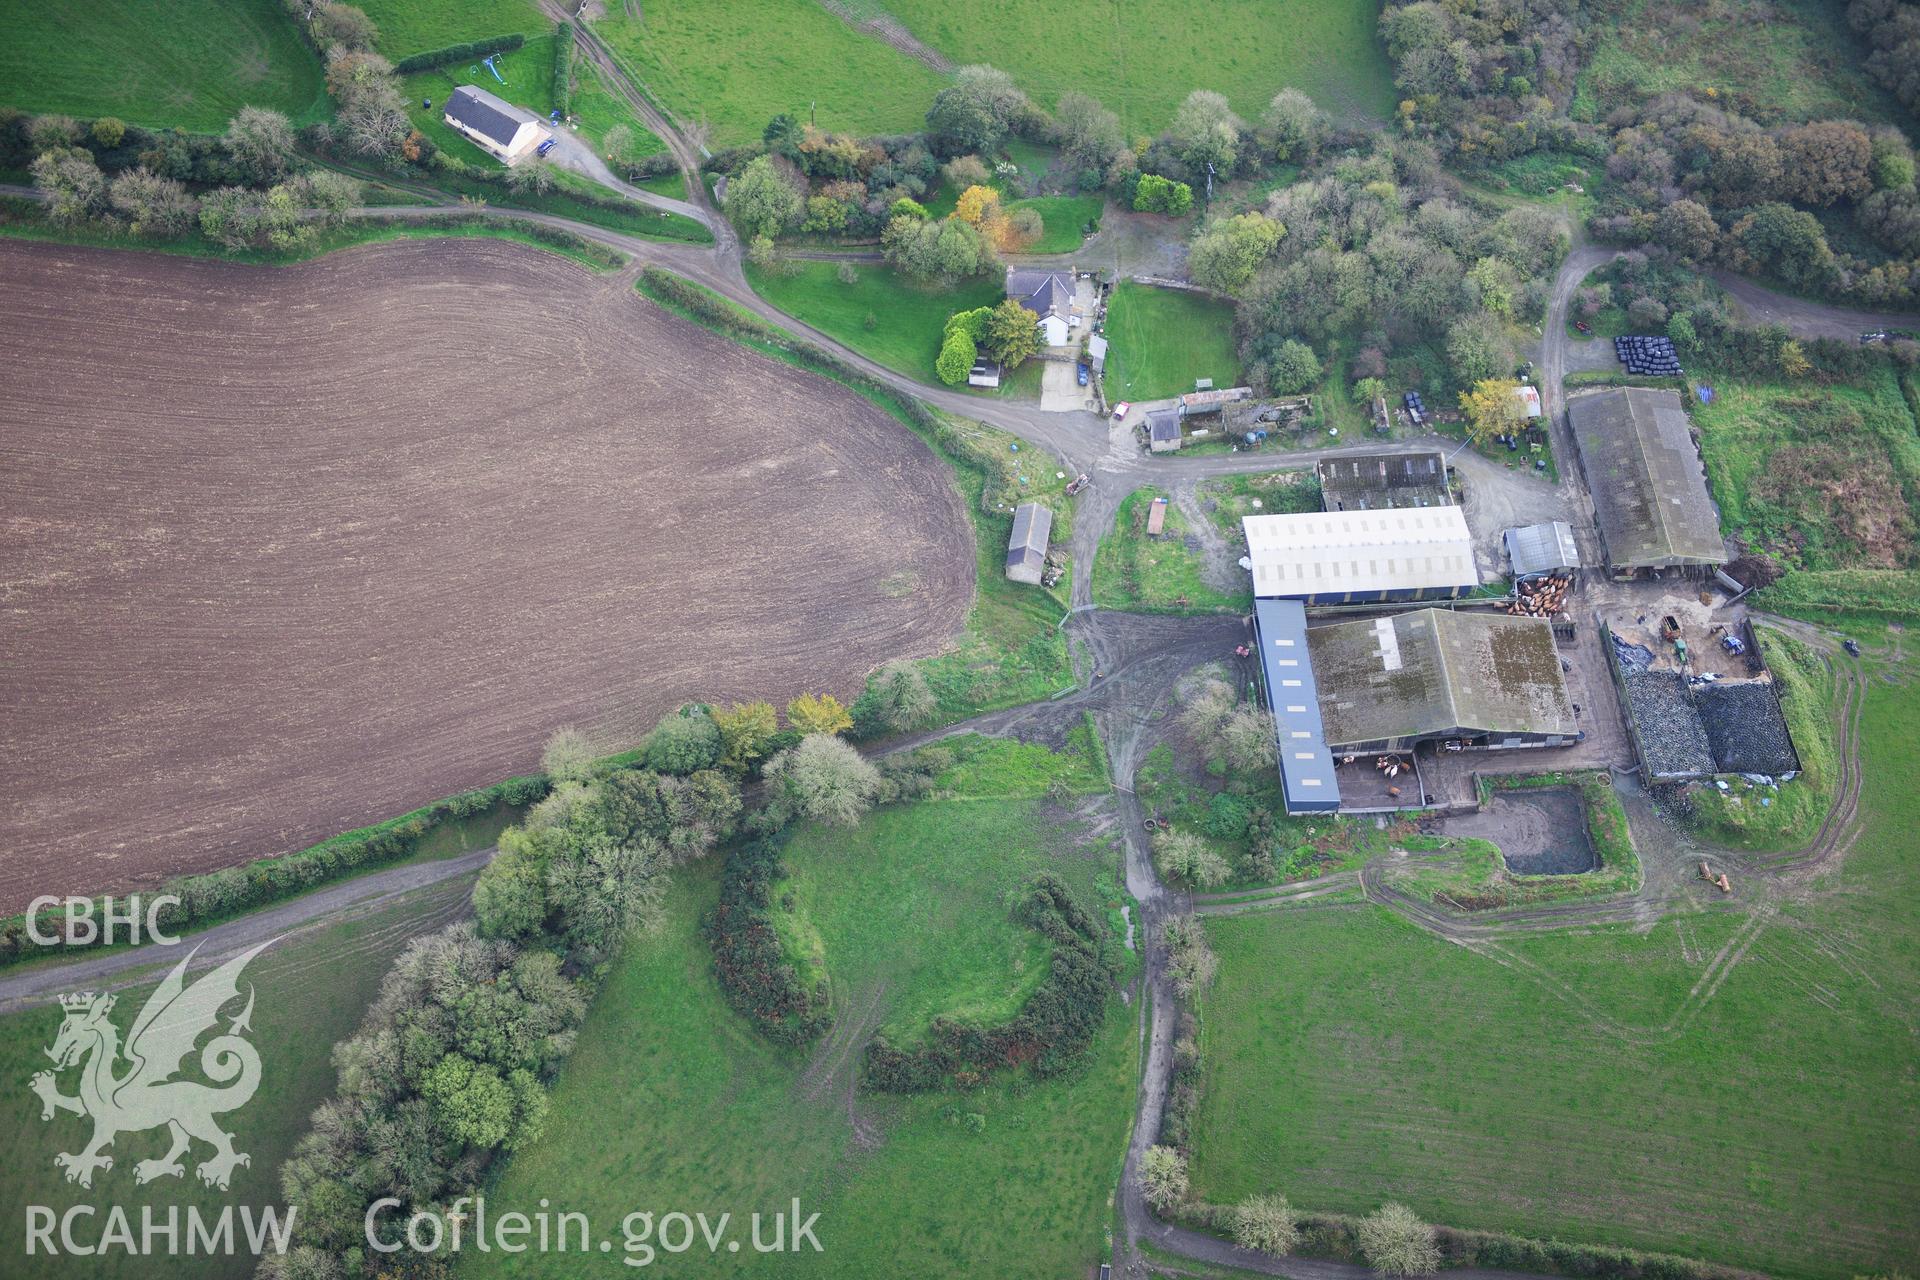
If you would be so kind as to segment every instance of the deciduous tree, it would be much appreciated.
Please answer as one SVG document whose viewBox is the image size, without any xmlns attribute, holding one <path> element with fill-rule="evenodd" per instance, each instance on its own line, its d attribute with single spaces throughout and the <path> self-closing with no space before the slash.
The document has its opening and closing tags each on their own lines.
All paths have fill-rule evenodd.
<svg viewBox="0 0 1920 1280">
<path fill-rule="evenodd" d="M 1226 293 L 1238 293 L 1250 283 L 1256 270 L 1278 245 L 1286 230 L 1282 224 L 1255 211 L 1213 221 L 1192 243 L 1189 253 L 1189 274 L 1194 283 Z"/>
<path fill-rule="evenodd" d="M 880 772 L 849 744 L 826 733 L 809 733 L 799 744 L 770 761 L 764 772 L 770 786 L 795 815 L 834 825 L 854 826 L 871 806 L 881 787 Z"/>
<path fill-rule="evenodd" d="M 1231 1217 L 1234 1241 L 1242 1247 L 1266 1253 L 1272 1256 L 1284 1256 L 1292 1252 L 1298 1242 L 1299 1232 L 1291 1206 L 1285 1197 L 1276 1195 L 1250 1197 L 1235 1208 Z"/>
<path fill-rule="evenodd" d="M 801 693 L 789 702 L 786 709 L 787 719 L 794 729 L 806 735 L 837 735 L 852 727 L 851 715 L 832 694 Z"/>
<path fill-rule="evenodd" d="M 1143 1153 L 1138 1169 L 1138 1177 L 1142 1193 L 1153 1208 L 1163 1214 L 1175 1208 L 1187 1198 L 1189 1184 L 1186 1159 L 1179 1151 L 1170 1147 L 1155 1145 Z"/>
<path fill-rule="evenodd" d="M 1391 1201 L 1360 1221 L 1356 1229 L 1356 1238 L 1363 1256 L 1377 1274 L 1389 1276 L 1415 1276 L 1432 1274 L 1439 1269 L 1440 1257 L 1433 1230 L 1403 1204 Z"/>
<path fill-rule="evenodd" d="M 729 181 L 725 208 L 729 220 L 747 238 L 775 237 L 798 221 L 802 210 L 801 196 L 795 184 L 770 156 L 757 156 Z"/>
<path fill-rule="evenodd" d="M 986 319 L 981 346 L 1009 370 L 1015 368 L 1039 350 L 1041 340 L 1037 315 L 1013 299 L 1005 299 L 991 310 Z"/>
<path fill-rule="evenodd" d="M 1525 407 L 1516 393 L 1520 384 L 1512 379 L 1488 378 L 1477 381 L 1471 390 L 1460 392 L 1459 401 L 1466 418 L 1468 436 L 1482 446 L 1501 435 L 1523 429 L 1527 420 Z"/>
</svg>

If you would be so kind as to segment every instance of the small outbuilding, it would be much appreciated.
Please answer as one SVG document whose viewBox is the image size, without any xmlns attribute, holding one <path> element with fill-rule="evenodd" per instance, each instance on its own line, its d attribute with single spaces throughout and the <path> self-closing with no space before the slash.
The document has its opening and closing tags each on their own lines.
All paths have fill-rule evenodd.
<svg viewBox="0 0 1920 1280">
<path fill-rule="evenodd" d="M 1006 577 L 1013 581 L 1036 585 L 1042 583 L 1050 537 L 1052 513 L 1049 507 L 1028 501 L 1016 507 L 1005 567 Z"/>
<path fill-rule="evenodd" d="M 1181 414 L 1177 405 L 1164 408 L 1149 410 L 1145 415 L 1150 451 L 1156 453 L 1177 451 L 1181 446 Z"/>
<path fill-rule="evenodd" d="M 1578 551 L 1571 526 L 1562 520 L 1506 529 L 1504 538 L 1510 559 L 1513 577 L 1517 580 L 1570 571 L 1579 567 Z"/>
<path fill-rule="evenodd" d="M 447 125 L 510 167 L 531 155 L 552 136 L 551 131 L 532 113 L 513 105 L 477 86 L 466 85 L 458 88 L 447 99 L 443 116 Z"/>
<path fill-rule="evenodd" d="M 1092 370 L 1097 375 L 1104 374 L 1105 364 L 1108 347 L 1107 339 L 1103 336 L 1097 334 L 1090 337 L 1088 345 L 1088 353 Z"/>
<path fill-rule="evenodd" d="M 996 388 L 1001 385 L 1002 369 L 998 363 L 987 359 L 980 359 L 975 362 L 969 372 L 968 385 L 977 387 Z"/>
</svg>

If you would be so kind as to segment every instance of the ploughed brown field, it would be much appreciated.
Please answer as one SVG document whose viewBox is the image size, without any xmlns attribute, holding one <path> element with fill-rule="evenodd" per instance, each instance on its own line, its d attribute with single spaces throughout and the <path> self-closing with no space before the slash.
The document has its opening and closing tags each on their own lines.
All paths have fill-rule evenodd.
<svg viewBox="0 0 1920 1280">
<path fill-rule="evenodd" d="M 768 362 L 654 307 L 621 282 L 524 246 L 478 240 L 369 246 L 289 269 L 0 242 L 0 738 L 0 912 L 18 911 L 34 894 L 120 890 L 291 849 L 535 766 L 545 735 L 565 723 L 590 729 L 618 750 L 683 700 L 785 699 L 805 689 L 854 694 L 867 670 L 890 657 L 933 653 L 960 627 L 972 593 L 973 542 L 946 468 L 898 422 L 839 385 Z"/>
</svg>

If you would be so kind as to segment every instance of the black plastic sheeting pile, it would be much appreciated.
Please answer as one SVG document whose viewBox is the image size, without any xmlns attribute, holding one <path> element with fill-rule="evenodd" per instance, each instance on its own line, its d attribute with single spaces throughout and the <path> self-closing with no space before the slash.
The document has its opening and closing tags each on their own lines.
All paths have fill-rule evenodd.
<svg viewBox="0 0 1920 1280">
<path fill-rule="evenodd" d="M 1655 377 L 1680 376 L 1683 371 L 1671 339 L 1666 337 L 1644 336 L 1621 336 L 1614 339 L 1617 356 L 1630 373 L 1639 376 Z"/>
</svg>

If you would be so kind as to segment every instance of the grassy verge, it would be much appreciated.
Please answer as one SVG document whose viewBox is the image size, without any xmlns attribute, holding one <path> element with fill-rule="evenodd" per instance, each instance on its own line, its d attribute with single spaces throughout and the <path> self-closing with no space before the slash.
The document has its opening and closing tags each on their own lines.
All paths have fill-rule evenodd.
<svg viewBox="0 0 1920 1280">
<path fill-rule="evenodd" d="M 1060 624 L 1071 578 L 1049 591 L 1008 581 L 1003 572 L 1015 504 L 1028 500 L 1044 501 L 1054 512 L 1053 544 L 1069 544 L 1074 503 L 1063 494 L 1067 479 L 1053 459 L 1024 447 L 1009 434 L 969 420 L 954 418 L 901 395 L 709 290 L 657 269 L 648 269 L 636 284 L 640 292 L 682 317 L 712 328 L 771 358 L 836 379 L 894 415 L 953 469 L 955 482 L 969 505 L 976 549 L 976 595 L 965 629 L 951 651 L 920 663 L 936 695 L 942 723 L 957 720 L 982 711 L 1040 700 L 1072 687 L 1074 674 Z"/>
<path fill-rule="evenodd" d="M 1316 471 L 1309 468 L 1234 475 L 1203 481 L 1198 492 L 1203 508 L 1210 504 L 1209 517 L 1221 534 L 1237 545 L 1244 546 L 1243 519 L 1249 515 L 1316 512 L 1323 509 L 1323 499 Z"/>
<path fill-rule="evenodd" d="M 1114 288 L 1107 315 L 1106 334 L 1110 343 L 1106 380 L 1109 399 L 1138 401 L 1164 398 L 1192 391 L 1197 378 L 1210 378 L 1221 388 L 1241 385 L 1241 368 L 1233 338 L 1231 306 L 1204 295 L 1122 282 Z"/>
<path fill-rule="evenodd" d="M 1265 770 L 1255 777 L 1235 776 L 1210 768 L 1184 769 L 1172 745 L 1162 742 L 1148 754 L 1132 782 L 1145 813 L 1198 836 L 1229 863 L 1233 875 L 1212 892 L 1231 894 L 1255 891 L 1356 868 L 1409 834 L 1413 828 L 1391 825 L 1382 829 L 1370 820 L 1333 815 L 1287 816 L 1278 781 Z"/>
<path fill-rule="evenodd" d="M 607 193 L 588 180 L 561 170 L 554 173 L 560 185 L 545 194 L 515 193 L 501 183 L 440 169 L 430 176 L 435 186 L 452 194 L 470 196 L 495 206 L 545 213 L 647 239 L 697 244 L 712 244 L 712 235 L 702 223 L 682 215 L 658 209 Z"/>
<path fill-rule="evenodd" d="M 1003 283 L 996 277 L 980 277 L 952 287 L 917 284 L 876 263 L 855 263 L 856 278 L 851 284 L 840 280 L 840 264 L 820 261 L 794 261 L 783 271 L 748 270 L 749 282 L 760 296 L 799 320 L 877 362 L 929 385 L 940 385 L 934 366 L 947 318 L 956 312 L 994 304 L 1003 296 Z"/>
<path fill-rule="evenodd" d="M 1831 809 L 1838 768 L 1835 752 L 1834 678 L 1817 654 L 1788 635 L 1770 628 L 1756 628 L 1765 659 L 1776 683 L 1792 742 L 1802 765 L 1800 776 L 1771 790 L 1742 781 L 1731 781 L 1726 793 L 1711 785 L 1691 789 L 1689 826 L 1702 837 L 1716 844 L 1752 850 L 1784 850 L 1800 847 L 1814 835 Z"/>
<path fill-rule="evenodd" d="M 1116 514 L 1115 528 L 1101 538 L 1093 587 L 1093 601 L 1103 607 L 1141 612 L 1192 613 L 1244 611 L 1250 607 L 1251 591 L 1224 593 L 1205 581 L 1203 553 L 1186 545 L 1189 531 L 1185 516 L 1170 502 L 1166 505 L 1162 533 L 1152 537 L 1145 532 L 1155 499 L 1167 496 L 1160 489 L 1138 489 L 1123 500 Z"/>
<path fill-rule="evenodd" d="M 0 20 L 0 103 L 32 112 L 62 113 L 82 117 L 112 116 L 151 128 L 179 127 L 202 132 L 220 132 L 243 105 L 283 110 L 298 126 L 324 118 L 330 110 L 320 63 L 278 0 L 176 0 L 162 5 L 146 0 L 97 0 L 81 5 L 12 4 Z"/>
<path fill-rule="evenodd" d="M 625 264 L 626 255 L 566 231 L 529 222 L 450 211 L 444 216 L 403 220 L 369 217 L 351 219 L 346 225 L 321 232 L 309 244 L 288 252 L 264 247 L 231 251 L 197 233 L 172 241 L 153 241 L 94 226 L 59 227 L 41 218 L 38 203 L 24 198 L 0 196 L 0 236 L 99 247 L 167 253 L 263 265 L 288 265 L 359 245 L 405 239 L 489 237 L 514 241 L 559 254 L 600 271 Z"/>
</svg>

